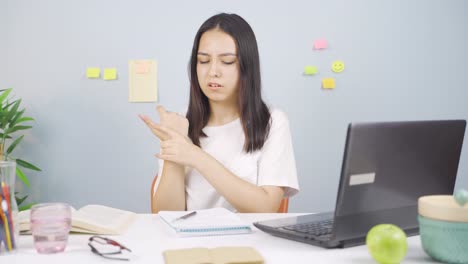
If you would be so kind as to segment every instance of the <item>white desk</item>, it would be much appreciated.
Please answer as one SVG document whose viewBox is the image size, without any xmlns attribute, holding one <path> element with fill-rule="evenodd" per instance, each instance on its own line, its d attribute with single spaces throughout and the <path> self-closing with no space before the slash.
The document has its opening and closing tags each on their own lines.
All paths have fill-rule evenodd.
<svg viewBox="0 0 468 264">
<path fill-rule="evenodd" d="M 344 249 L 325 249 L 311 245 L 271 236 L 255 228 L 252 234 L 204 237 L 178 238 L 156 215 L 145 214 L 139 215 L 137 219 L 124 235 L 111 237 L 131 249 L 135 255 L 130 263 L 164 263 L 162 252 L 167 249 L 195 247 L 242 246 L 254 246 L 265 259 L 267 264 L 280 263 L 286 264 L 293 263 L 347 263 L 376 264 L 368 253 L 366 246 L 361 246 Z M 89 235 L 71 235 L 65 252 L 57 254 L 47 255 L 36 254 L 31 236 L 21 236 L 19 242 L 19 248 L 16 253 L 7 255 L 0 255 L 0 263 L 31 263 L 35 264 L 42 263 L 46 264 L 57 263 L 128 263 L 114 260 L 108 260 L 92 253 L 87 243 Z M 435 263 L 424 253 L 418 236 L 408 238 L 408 254 L 402 263 Z M 240 214 L 241 218 L 250 222 L 287 216 L 283 214 Z"/>
</svg>

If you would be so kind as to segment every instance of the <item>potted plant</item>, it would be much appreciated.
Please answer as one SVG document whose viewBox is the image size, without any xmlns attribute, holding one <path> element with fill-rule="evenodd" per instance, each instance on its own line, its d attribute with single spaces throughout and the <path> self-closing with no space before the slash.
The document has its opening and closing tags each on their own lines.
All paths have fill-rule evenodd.
<svg viewBox="0 0 468 264">
<path fill-rule="evenodd" d="M 23 171 L 25 169 L 37 171 L 42 171 L 38 167 L 22 159 L 12 157 L 11 154 L 24 138 L 24 135 L 19 135 L 19 133 L 32 128 L 32 125 L 24 125 L 34 120 L 33 118 L 24 116 L 25 109 L 20 109 L 21 99 L 12 100 L 9 96 L 13 88 L 6 89 L 0 90 L 0 160 L 9 160 L 14 159 L 16 162 L 16 176 L 20 179 L 22 183 L 28 187 L 30 187 L 29 179 Z M 15 193 L 15 198 L 20 211 L 28 209 L 33 204 L 23 205 L 22 204 L 28 196 L 19 197 L 19 193 Z"/>
</svg>

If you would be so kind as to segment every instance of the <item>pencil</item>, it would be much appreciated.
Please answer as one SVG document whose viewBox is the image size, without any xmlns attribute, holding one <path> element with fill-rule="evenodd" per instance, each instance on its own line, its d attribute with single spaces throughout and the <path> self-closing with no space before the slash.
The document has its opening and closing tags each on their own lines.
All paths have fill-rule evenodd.
<svg viewBox="0 0 468 264">
<path fill-rule="evenodd" d="M 180 220 L 188 218 L 196 214 L 198 212 L 194 211 L 192 212 L 191 212 L 187 214 L 185 214 L 172 220 L 171 223 L 173 223 Z"/>
<path fill-rule="evenodd" d="M 1 199 L 3 198 L 2 196 L 4 195 L 1 195 L 0 198 L 0 202 L 2 210 L 1 214 L 2 220 L 3 218 L 5 232 L 7 248 L 9 252 L 10 251 L 12 250 L 12 246 L 11 239 L 10 230 L 8 220 L 6 215 L 8 211 L 7 203 L 5 199 Z"/>
</svg>

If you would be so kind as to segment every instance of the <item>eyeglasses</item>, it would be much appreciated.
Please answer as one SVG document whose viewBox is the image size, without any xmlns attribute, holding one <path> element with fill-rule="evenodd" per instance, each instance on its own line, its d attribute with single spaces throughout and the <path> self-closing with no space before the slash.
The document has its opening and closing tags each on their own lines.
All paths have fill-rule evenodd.
<svg viewBox="0 0 468 264">
<path fill-rule="evenodd" d="M 105 237 L 99 236 L 90 236 L 89 241 L 88 245 L 90 246 L 92 252 L 98 255 L 108 259 L 121 260 L 125 261 L 129 261 L 129 258 L 126 258 L 118 256 L 118 254 L 123 254 L 123 251 L 126 251 L 131 252 L 131 250 L 114 240 Z M 109 245 L 113 247 L 107 247 L 105 251 L 101 249 L 99 250 L 97 249 L 101 246 L 98 245 Z M 92 243 L 98 243 L 96 244 L 92 245 L 94 244 Z"/>
</svg>

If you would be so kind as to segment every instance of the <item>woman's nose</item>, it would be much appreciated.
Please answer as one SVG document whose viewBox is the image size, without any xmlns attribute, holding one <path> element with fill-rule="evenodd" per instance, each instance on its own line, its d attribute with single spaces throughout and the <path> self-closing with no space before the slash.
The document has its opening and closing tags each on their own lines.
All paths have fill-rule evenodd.
<svg viewBox="0 0 468 264">
<path fill-rule="evenodd" d="M 215 61 L 213 61 L 210 65 L 209 75 L 212 77 L 220 77 L 221 73 L 220 75 L 220 69 L 217 62 Z"/>
</svg>

